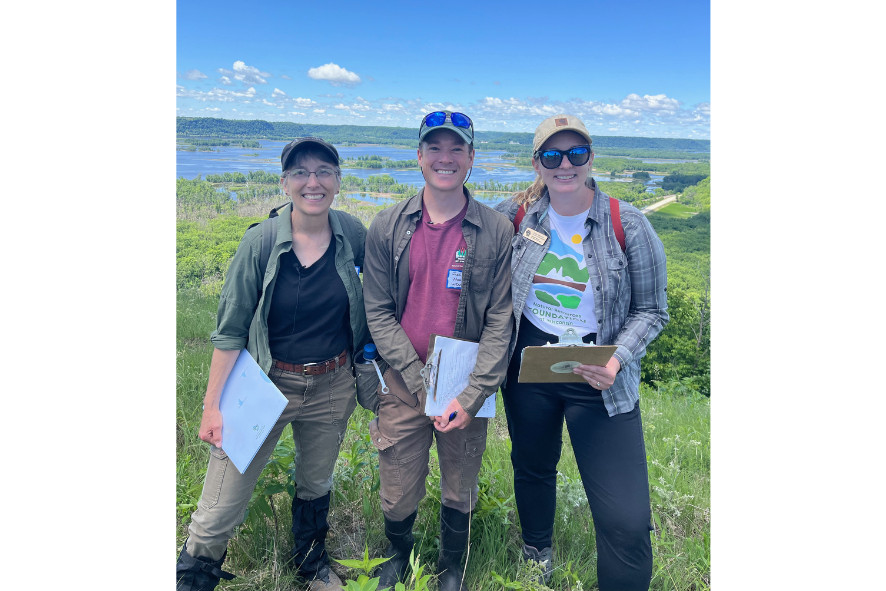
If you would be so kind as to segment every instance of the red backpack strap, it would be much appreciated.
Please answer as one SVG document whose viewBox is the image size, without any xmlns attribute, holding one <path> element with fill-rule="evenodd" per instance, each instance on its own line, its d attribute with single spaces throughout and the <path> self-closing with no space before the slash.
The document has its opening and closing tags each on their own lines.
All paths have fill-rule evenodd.
<svg viewBox="0 0 886 591">
<path fill-rule="evenodd" d="M 513 222 L 515 230 L 515 233 L 519 233 L 519 228 L 523 218 L 526 212 L 526 205 L 524 204 L 519 206 L 514 219 Z"/>
<path fill-rule="evenodd" d="M 625 239 L 625 235 L 620 216 L 619 203 L 617 199 L 610 197 L 610 210 L 613 229 L 622 252 L 626 252 Z"/>
</svg>

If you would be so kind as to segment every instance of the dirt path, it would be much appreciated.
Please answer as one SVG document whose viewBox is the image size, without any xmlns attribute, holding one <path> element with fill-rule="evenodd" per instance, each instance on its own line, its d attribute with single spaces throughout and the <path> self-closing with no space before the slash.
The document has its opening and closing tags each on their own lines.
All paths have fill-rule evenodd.
<svg viewBox="0 0 886 591">
<path fill-rule="evenodd" d="M 644 208 L 641 211 L 644 215 L 655 211 L 662 208 L 671 203 L 675 202 L 677 198 L 677 195 L 673 194 L 664 197 L 663 199 Z"/>
</svg>

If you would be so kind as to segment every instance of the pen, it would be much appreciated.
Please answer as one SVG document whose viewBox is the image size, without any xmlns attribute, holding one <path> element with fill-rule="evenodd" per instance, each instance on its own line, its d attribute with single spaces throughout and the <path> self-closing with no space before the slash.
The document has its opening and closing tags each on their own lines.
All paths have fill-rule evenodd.
<svg viewBox="0 0 886 591">
<path fill-rule="evenodd" d="M 449 422 L 453 421 L 457 415 L 458 411 L 453 411 L 449 416 Z"/>
</svg>

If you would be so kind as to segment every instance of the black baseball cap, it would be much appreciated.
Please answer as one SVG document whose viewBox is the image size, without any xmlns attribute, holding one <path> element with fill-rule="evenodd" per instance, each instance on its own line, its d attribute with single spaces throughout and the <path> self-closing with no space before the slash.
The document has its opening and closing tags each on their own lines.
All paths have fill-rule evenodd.
<svg viewBox="0 0 886 591">
<path fill-rule="evenodd" d="M 281 162 L 282 170 L 285 172 L 292 158 L 298 150 L 310 144 L 316 145 L 327 152 L 332 158 L 336 166 L 340 166 L 340 158 L 336 149 L 333 145 L 318 137 L 303 137 L 292 141 L 284 147 L 281 156 Z"/>
</svg>

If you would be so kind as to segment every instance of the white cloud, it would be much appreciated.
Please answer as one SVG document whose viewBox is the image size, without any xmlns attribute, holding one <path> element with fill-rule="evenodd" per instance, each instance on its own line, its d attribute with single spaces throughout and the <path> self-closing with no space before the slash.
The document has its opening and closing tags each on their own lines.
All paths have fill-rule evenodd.
<svg viewBox="0 0 886 591">
<path fill-rule="evenodd" d="M 318 80 L 325 80 L 334 86 L 353 86 L 361 83 L 361 79 L 358 75 L 343 68 L 334 63 L 329 63 L 319 67 L 308 69 L 308 76 L 313 79 Z"/>
<path fill-rule="evenodd" d="M 180 86 L 177 89 L 177 97 L 188 98 L 204 102 L 210 101 L 229 102 L 248 100 L 254 98 L 256 94 L 255 88 L 251 87 L 244 92 L 240 92 L 217 88 L 214 88 L 209 91 L 202 91 L 188 90 Z"/>
<path fill-rule="evenodd" d="M 233 70 L 227 70 L 219 67 L 218 71 L 225 77 L 231 77 L 245 85 L 256 84 L 267 84 L 266 78 L 271 77 L 271 73 L 263 72 L 252 66 L 248 66 L 242 61 L 238 60 L 233 63 Z"/>
<path fill-rule="evenodd" d="M 287 96 L 285 92 L 277 88 L 274 88 L 274 91 L 273 91 L 271 96 L 275 98 L 278 97 L 283 97 Z"/>
<path fill-rule="evenodd" d="M 226 76 L 222 76 L 219 78 L 219 82 L 224 85 L 231 85 L 232 81 Z"/>
<path fill-rule="evenodd" d="M 187 71 L 182 77 L 188 80 L 198 80 L 205 79 L 208 77 L 197 69 L 193 69 Z"/>
<path fill-rule="evenodd" d="M 645 95 L 641 97 L 633 92 L 621 101 L 621 106 L 630 109 L 640 111 L 659 111 L 673 113 L 680 109 L 680 103 L 675 99 L 670 98 L 663 94 L 655 95 Z"/>
<path fill-rule="evenodd" d="M 318 103 L 309 98 L 296 97 L 292 100 L 296 106 L 303 108 L 308 108 Z"/>
</svg>

